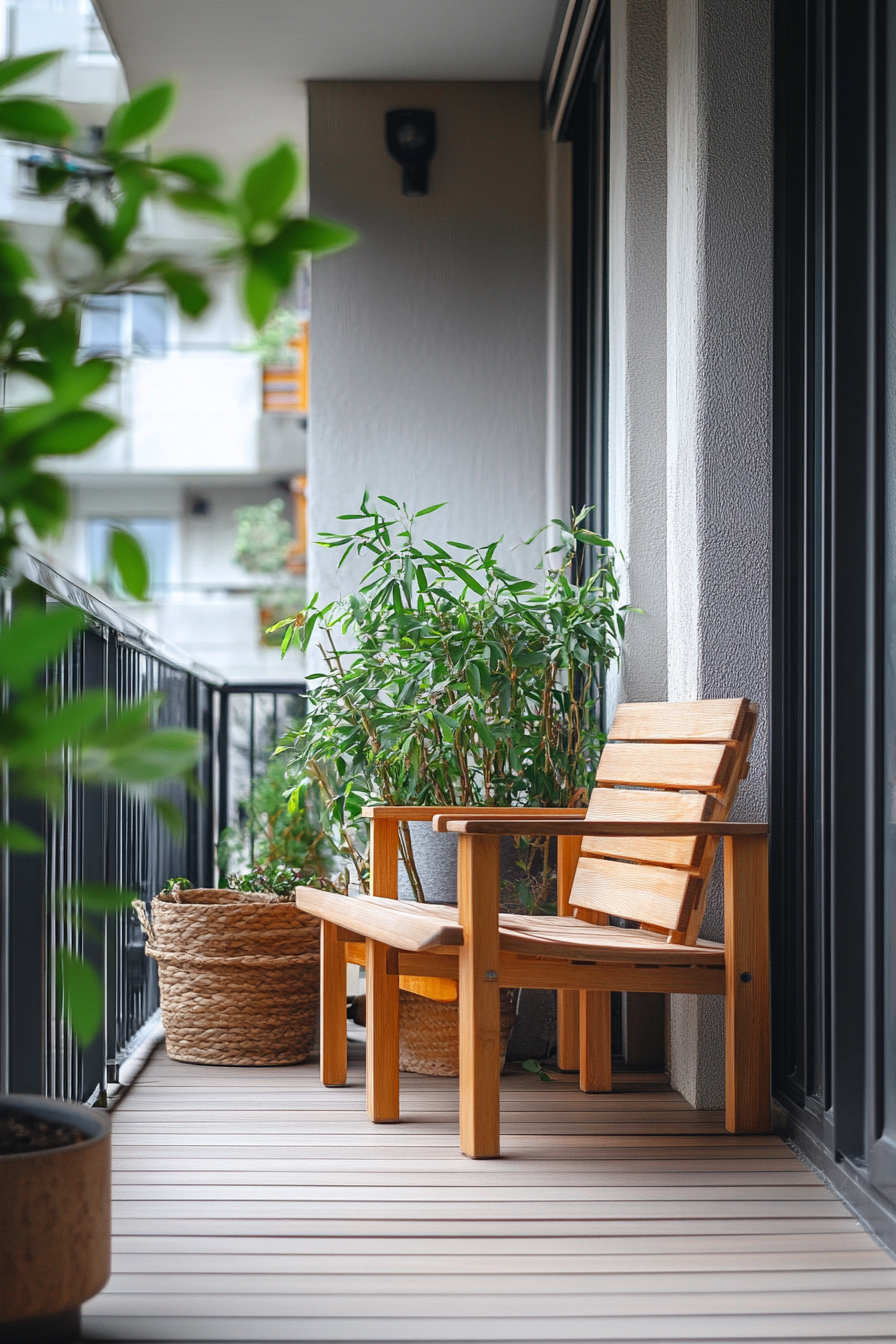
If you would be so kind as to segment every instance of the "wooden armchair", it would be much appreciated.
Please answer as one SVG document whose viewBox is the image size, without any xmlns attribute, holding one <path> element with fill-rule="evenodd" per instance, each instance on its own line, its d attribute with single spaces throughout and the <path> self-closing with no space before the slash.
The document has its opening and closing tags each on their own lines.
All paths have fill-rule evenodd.
<svg viewBox="0 0 896 1344">
<path fill-rule="evenodd" d="M 367 968 L 367 1114 L 378 1123 L 398 1120 L 398 978 L 412 976 L 415 990 L 444 998 L 444 986 L 456 982 L 459 1014 L 461 1149 L 471 1157 L 499 1156 L 500 987 L 557 988 L 559 1067 L 578 1068 L 584 1091 L 611 1090 L 609 998 L 612 990 L 724 995 L 726 1004 L 726 1128 L 733 1133 L 764 1133 L 770 1129 L 767 826 L 726 821 L 740 782 L 746 775 L 756 720 L 755 705 L 739 700 L 620 705 L 600 763 L 588 810 L 372 808 L 372 896 L 354 898 L 298 887 L 298 906 L 322 917 L 322 1081 L 329 1086 L 345 1082 L 345 962 L 363 960 Z M 458 908 L 384 901 L 397 896 L 398 821 L 432 817 L 434 829 L 458 833 Z M 558 915 L 529 917 L 499 913 L 499 838 L 501 834 L 558 836 Z M 719 839 L 724 839 L 724 943 L 698 939 Z M 639 927 L 610 926 L 612 915 Z"/>
</svg>

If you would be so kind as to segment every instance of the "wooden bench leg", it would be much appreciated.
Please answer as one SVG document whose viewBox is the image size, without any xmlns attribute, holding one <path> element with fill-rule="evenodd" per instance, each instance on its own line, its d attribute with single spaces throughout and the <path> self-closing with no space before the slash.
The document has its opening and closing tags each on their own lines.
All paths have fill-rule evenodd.
<svg viewBox="0 0 896 1344">
<path fill-rule="evenodd" d="M 581 990 L 579 994 L 580 1004 L 580 1054 L 579 1058 L 580 1090 L 587 1092 L 608 1092 L 612 1091 L 611 1068 L 611 1019 L 610 1014 L 611 996 L 609 991 Z"/>
<path fill-rule="evenodd" d="M 464 931 L 464 944 L 459 950 L 458 1008 L 459 1020 L 460 1147 L 464 1154 L 475 1159 L 500 1156 L 500 1010 L 498 913 L 499 909 L 499 836 L 458 835 L 458 891 L 459 919 Z"/>
<path fill-rule="evenodd" d="M 726 956 L 726 1130 L 736 1134 L 767 1133 L 771 1130 L 770 1095 L 770 995 L 768 907 L 768 858 L 766 837 L 724 837 L 724 929 Z"/>
<path fill-rule="evenodd" d="M 557 990 L 557 1061 L 559 1070 L 574 1072 L 579 1070 L 579 990 Z M 582 837 L 560 836 L 557 842 L 557 909 L 559 915 L 568 916 L 572 913 L 570 898 L 582 843 Z"/>
<path fill-rule="evenodd" d="M 580 1013 L 579 990 L 557 990 L 557 1013 L 558 1017 L 557 1036 L 557 1061 L 559 1070 L 574 1072 L 579 1070 Z"/>
<path fill-rule="evenodd" d="M 322 1085 L 330 1087 L 345 1086 L 347 1076 L 347 1006 L 345 945 L 337 940 L 337 927 L 323 919 L 320 926 L 321 937 L 320 965 L 321 985 L 320 997 L 321 1009 L 320 1071 Z"/>
<path fill-rule="evenodd" d="M 399 988 L 396 958 L 388 946 L 369 938 L 366 942 L 366 1089 L 368 1118 L 375 1123 L 396 1122 L 399 1118 Z"/>
</svg>

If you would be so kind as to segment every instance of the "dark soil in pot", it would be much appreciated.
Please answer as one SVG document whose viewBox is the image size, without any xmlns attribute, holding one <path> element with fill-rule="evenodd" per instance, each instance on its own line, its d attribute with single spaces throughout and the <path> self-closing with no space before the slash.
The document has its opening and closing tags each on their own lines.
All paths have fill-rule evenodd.
<svg viewBox="0 0 896 1344">
<path fill-rule="evenodd" d="M 22 1154 L 65 1147 L 85 1141 L 86 1135 L 74 1126 L 47 1120 L 27 1112 L 0 1112 L 0 1156 Z"/>
</svg>

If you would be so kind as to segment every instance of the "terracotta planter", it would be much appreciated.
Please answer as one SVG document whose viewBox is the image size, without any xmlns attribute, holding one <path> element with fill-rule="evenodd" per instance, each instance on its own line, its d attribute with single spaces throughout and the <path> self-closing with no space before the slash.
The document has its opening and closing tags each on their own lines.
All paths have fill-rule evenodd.
<svg viewBox="0 0 896 1344">
<path fill-rule="evenodd" d="M 62 1147 L 10 1155 L 0 1155 L 0 1344 L 53 1344 L 79 1338 L 81 1304 L 99 1292 L 109 1279 L 111 1240 L 111 1128 L 104 1112 L 39 1097 L 14 1095 L 0 1100 L 0 1115 L 14 1112 L 73 1127 L 85 1136 L 83 1141 Z"/>
</svg>

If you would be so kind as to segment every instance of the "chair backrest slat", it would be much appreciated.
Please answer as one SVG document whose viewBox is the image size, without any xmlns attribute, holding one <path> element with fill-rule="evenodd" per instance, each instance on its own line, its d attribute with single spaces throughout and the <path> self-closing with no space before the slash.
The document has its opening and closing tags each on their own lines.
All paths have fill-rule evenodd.
<svg viewBox="0 0 896 1344">
<path fill-rule="evenodd" d="M 652 821 L 693 821 L 714 819 L 722 809 L 712 796 L 694 792 L 688 793 L 640 789 L 596 788 L 592 793 L 587 812 L 587 819 L 592 821 L 640 819 Z M 699 866 L 706 844 L 705 837 L 651 838 L 585 837 L 581 849 L 583 856 L 620 858 L 634 862 L 693 869 Z"/>
<path fill-rule="evenodd" d="M 601 759 L 588 811 L 589 820 L 726 820 L 742 779 L 746 775 L 756 720 L 756 707 L 745 699 L 662 704 L 620 704 Z M 707 888 L 719 842 L 711 838 L 591 838 L 585 839 L 570 896 L 570 905 L 630 920 L 665 931 L 671 941 L 695 944 L 703 917 Z"/>
<path fill-rule="evenodd" d="M 608 737 L 608 741 L 695 742 L 709 742 L 738 741 L 742 739 L 750 701 L 743 699 L 726 699 L 676 703 L 626 703 L 618 706 Z"/>
<path fill-rule="evenodd" d="M 735 758 L 735 750 L 726 744 L 688 744 L 608 742 L 601 755 L 597 773 L 597 785 L 605 787 L 623 785 L 681 790 L 691 789 L 721 793 L 727 784 Z"/>
</svg>

